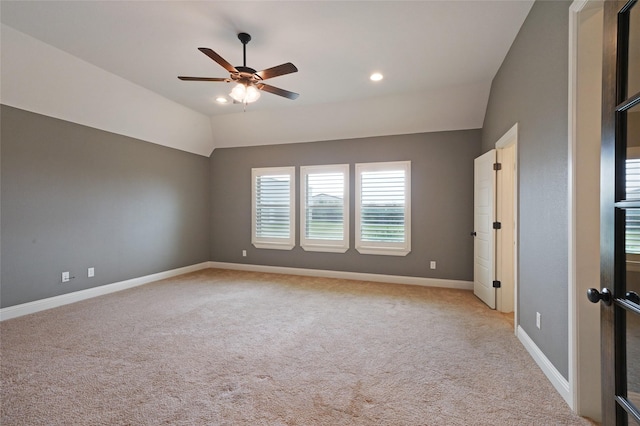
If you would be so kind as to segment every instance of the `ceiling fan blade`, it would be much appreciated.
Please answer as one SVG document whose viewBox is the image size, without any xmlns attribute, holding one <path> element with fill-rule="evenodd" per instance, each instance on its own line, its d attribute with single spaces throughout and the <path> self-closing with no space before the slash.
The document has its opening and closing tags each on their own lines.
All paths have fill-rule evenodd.
<svg viewBox="0 0 640 426">
<path fill-rule="evenodd" d="M 231 80 L 228 78 L 219 78 L 199 77 L 178 76 L 179 79 L 185 81 L 202 81 L 223 82 L 228 82 Z"/>
<path fill-rule="evenodd" d="M 258 89 L 277 95 L 293 100 L 297 99 L 299 96 L 299 94 L 282 89 L 270 85 L 259 83 L 261 84 L 257 84 Z"/>
<path fill-rule="evenodd" d="M 255 73 L 263 80 L 273 78 L 279 76 L 297 72 L 299 70 L 291 63 L 286 63 L 277 66 L 260 71 Z"/>
<path fill-rule="evenodd" d="M 224 68 L 231 73 L 238 73 L 238 70 L 228 62 L 210 48 L 197 48 L 202 52 L 210 58 L 216 62 Z"/>
</svg>

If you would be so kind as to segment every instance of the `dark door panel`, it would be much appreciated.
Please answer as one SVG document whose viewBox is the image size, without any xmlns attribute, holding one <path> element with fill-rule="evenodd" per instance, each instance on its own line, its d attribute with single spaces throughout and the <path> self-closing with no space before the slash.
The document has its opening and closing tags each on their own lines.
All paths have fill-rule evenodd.
<svg viewBox="0 0 640 426">
<path fill-rule="evenodd" d="M 640 7 L 637 0 L 605 2 L 604 23 L 603 90 L 601 172 L 601 285 L 604 289 L 599 292 L 590 291 L 590 301 L 601 301 L 602 396 L 603 426 L 640 424 L 640 304 L 640 217 Z"/>
</svg>

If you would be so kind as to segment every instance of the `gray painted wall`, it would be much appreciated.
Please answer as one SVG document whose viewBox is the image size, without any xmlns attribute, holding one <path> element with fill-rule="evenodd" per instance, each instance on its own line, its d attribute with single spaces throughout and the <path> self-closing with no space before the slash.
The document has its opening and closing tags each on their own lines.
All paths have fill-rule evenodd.
<svg viewBox="0 0 640 426">
<path fill-rule="evenodd" d="M 518 323 L 563 376 L 568 379 L 568 146 L 567 138 L 568 78 L 568 41 L 569 1 L 537 1 L 532 8 L 493 82 L 482 134 L 482 147 L 483 153 L 492 148 L 497 140 L 517 122 L 519 126 L 518 146 L 519 188 L 519 269 Z M 536 311 L 541 313 L 541 330 L 536 327 Z"/>
<path fill-rule="evenodd" d="M 462 280 L 473 280 L 473 241 L 470 235 L 473 225 L 473 159 L 480 154 L 480 130 L 461 131 L 418 134 L 254 147 L 216 149 L 211 156 L 211 177 L 212 197 L 211 220 L 211 253 L 213 261 L 410 276 Z M 296 166 L 296 199 L 297 223 L 299 227 L 299 165 L 350 164 L 350 193 L 352 197 L 350 207 L 350 249 L 344 254 L 306 252 L 299 247 L 299 230 L 296 231 L 297 246 L 291 251 L 256 249 L 251 244 L 251 167 Z M 362 162 L 397 161 L 412 160 L 412 251 L 407 257 L 362 255 L 354 249 L 354 164 Z M 429 269 L 429 260 L 437 261 L 437 270 Z M 242 257 L 242 249 L 247 250 L 247 257 Z"/>
<path fill-rule="evenodd" d="M 199 156 L 2 105 L 1 110 L 1 275 L 0 306 L 5 307 L 186 266 L 209 260 L 210 233 L 209 222 L 210 195 L 209 180 L 209 158 Z M 62 271 L 70 271 L 76 278 L 67 283 L 61 284 Z M 95 267 L 96 277 L 87 279 L 87 267 Z"/>
</svg>

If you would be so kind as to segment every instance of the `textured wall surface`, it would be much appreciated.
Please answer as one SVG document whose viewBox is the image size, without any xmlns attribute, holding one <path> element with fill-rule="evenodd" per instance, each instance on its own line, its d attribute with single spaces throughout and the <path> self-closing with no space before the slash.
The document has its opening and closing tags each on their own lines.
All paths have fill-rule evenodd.
<svg viewBox="0 0 640 426">
<path fill-rule="evenodd" d="M 28 112 L 3 105 L 1 112 L 1 260 L 1 306 L 5 307 L 208 261 L 210 241 L 209 217 L 210 199 L 208 158 Z M 67 283 L 61 283 L 62 271 L 68 271 L 76 278 Z M 95 277 L 87 278 L 87 267 L 95 267 Z"/>
<path fill-rule="evenodd" d="M 470 235 L 473 225 L 473 160 L 480 153 L 480 130 L 443 132 L 254 147 L 216 149 L 211 156 L 211 181 L 212 195 L 211 224 L 212 228 L 211 253 L 213 261 L 410 276 L 472 281 L 473 277 L 473 241 Z M 296 209 L 299 223 L 299 165 L 350 164 L 350 184 L 350 249 L 345 253 L 305 252 L 299 245 L 299 230 L 297 230 L 296 247 L 290 251 L 256 249 L 251 244 L 251 167 L 296 166 Z M 354 164 L 357 163 L 412 160 L 412 252 L 404 257 L 359 254 L 354 248 Z M 429 269 L 429 260 L 437 261 L 437 270 Z M 247 250 L 247 257 L 242 257 L 242 250 Z"/>
<path fill-rule="evenodd" d="M 486 151 L 492 148 L 497 140 L 517 122 L 518 126 L 519 208 L 519 267 L 518 320 L 520 325 L 564 377 L 568 377 L 568 144 L 567 140 L 568 82 L 568 1 L 537 1 L 531 10 L 493 82 L 482 134 L 482 150 Z M 543 325 L 541 329 L 536 328 L 536 312 L 540 312 Z"/>
</svg>

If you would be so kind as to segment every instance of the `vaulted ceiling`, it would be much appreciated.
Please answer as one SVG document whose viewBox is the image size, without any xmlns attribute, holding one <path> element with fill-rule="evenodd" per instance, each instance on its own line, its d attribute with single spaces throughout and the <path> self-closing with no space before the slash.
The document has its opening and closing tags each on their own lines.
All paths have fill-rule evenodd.
<svg viewBox="0 0 640 426">
<path fill-rule="evenodd" d="M 45 113 L 57 108 L 50 99 L 56 97 L 61 105 L 87 99 L 82 111 L 62 106 L 58 116 L 87 124 L 102 123 L 111 103 L 125 105 L 157 103 L 141 109 L 162 109 L 155 118 L 159 121 L 166 116 L 189 115 L 185 122 L 207 121 L 211 139 L 190 147 L 188 137 L 165 143 L 149 131 L 130 134 L 154 142 L 205 155 L 217 147 L 312 141 L 365 136 L 481 127 L 491 83 L 532 5 L 533 1 L 295 1 L 1 1 L 0 18 L 3 24 L 1 102 Z M 238 32 L 248 32 L 253 38 L 247 46 L 247 65 L 258 70 L 291 61 L 300 72 L 268 80 L 272 85 L 301 94 L 295 102 L 267 93 L 244 111 L 242 105 L 216 102 L 216 96 L 227 96 L 232 86 L 228 83 L 188 82 L 177 80 L 178 75 L 228 77 L 228 72 L 196 49 L 208 46 L 234 65 L 242 65 L 242 46 L 237 37 Z M 384 79 L 376 83 L 368 79 L 371 72 L 382 72 Z M 95 126 L 118 132 L 105 123 Z M 63 71 L 61 62 L 75 64 Z M 146 118 L 139 116 L 138 125 L 143 126 Z M 36 94 L 24 94 L 29 86 Z"/>
</svg>

